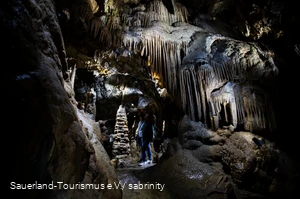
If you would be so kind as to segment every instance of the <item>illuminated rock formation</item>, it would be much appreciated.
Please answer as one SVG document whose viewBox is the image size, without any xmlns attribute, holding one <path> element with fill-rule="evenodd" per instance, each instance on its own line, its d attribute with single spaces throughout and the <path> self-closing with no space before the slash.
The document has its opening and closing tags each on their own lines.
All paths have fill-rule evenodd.
<svg viewBox="0 0 300 199">
<path fill-rule="evenodd" d="M 117 159 L 120 161 L 122 161 L 122 159 L 127 159 L 130 154 L 130 149 L 128 133 L 128 129 L 127 120 L 126 111 L 124 106 L 120 105 L 118 110 L 116 114 L 116 123 L 115 125 L 113 139 L 114 139 L 113 143 L 112 154 L 113 158 Z"/>
</svg>

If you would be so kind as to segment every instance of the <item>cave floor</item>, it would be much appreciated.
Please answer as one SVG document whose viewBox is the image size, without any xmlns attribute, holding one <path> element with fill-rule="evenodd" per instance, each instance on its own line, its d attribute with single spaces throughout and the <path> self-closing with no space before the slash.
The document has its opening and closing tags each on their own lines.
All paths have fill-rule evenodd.
<svg viewBox="0 0 300 199">
<path fill-rule="evenodd" d="M 143 166 L 139 166 L 136 160 L 131 162 L 125 166 L 121 168 L 117 168 L 117 173 L 120 185 L 123 187 L 123 194 L 122 199 L 172 199 L 170 192 L 166 188 L 162 182 L 161 184 L 158 175 L 154 175 L 156 164 L 154 163 L 150 164 L 146 164 Z"/>
</svg>

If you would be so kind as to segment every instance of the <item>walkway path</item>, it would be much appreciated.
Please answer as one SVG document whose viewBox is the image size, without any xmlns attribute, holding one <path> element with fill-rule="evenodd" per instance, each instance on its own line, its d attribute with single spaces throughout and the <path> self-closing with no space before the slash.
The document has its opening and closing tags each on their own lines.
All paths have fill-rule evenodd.
<svg viewBox="0 0 300 199">
<path fill-rule="evenodd" d="M 124 186 L 123 193 L 123 199 L 172 199 L 167 189 L 164 184 L 161 184 L 159 179 L 154 179 L 157 178 L 153 174 L 155 167 L 155 163 L 149 164 L 144 165 L 146 166 L 139 166 L 138 163 L 132 163 L 123 168 L 117 168 L 117 172 L 120 184 Z"/>
</svg>

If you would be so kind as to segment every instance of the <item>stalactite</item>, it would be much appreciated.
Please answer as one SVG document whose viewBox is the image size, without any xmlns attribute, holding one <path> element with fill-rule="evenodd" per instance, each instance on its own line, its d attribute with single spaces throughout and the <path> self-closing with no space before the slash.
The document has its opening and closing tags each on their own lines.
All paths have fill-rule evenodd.
<svg viewBox="0 0 300 199">
<path fill-rule="evenodd" d="M 195 120 L 195 112 L 193 100 L 193 94 L 192 90 L 193 88 L 192 81 L 193 77 L 191 75 L 189 71 L 186 76 L 187 82 L 186 84 L 188 85 L 187 88 L 188 93 L 186 94 L 189 96 L 188 105 L 189 105 L 188 107 L 189 115 L 192 120 Z"/>
<path fill-rule="evenodd" d="M 171 37 L 178 37 L 183 34 L 175 32 L 179 29 L 177 27 L 167 26 L 164 23 L 156 22 L 152 24 L 153 27 L 146 29 L 142 30 L 138 33 L 141 39 L 141 42 L 132 42 L 128 33 L 123 34 L 122 39 L 122 43 L 126 47 L 133 51 L 132 46 L 136 46 L 139 45 L 140 49 L 141 56 L 149 56 L 149 65 L 151 65 L 151 73 L 154 74 L 160 75 L 160 80 L 166 87 L 170 93 L 176 94 L 178 91 L 178 84 L 177 79 L 178 73 L 181 63 L 182 58 L 188 50 L 190 39 L 191 38 L 187 36 L 186 38 L 175 40 Z M 188 33 L 191 34 L 195 31 L 194 28 L 190 28 Z M 159 31 L 158 35 L 155 31 Z M 177 24 L 178 26 L 181 24 Z"/>
<path fill-rule="evenodd" d="M 167 81 L 168 83 L 170 78 L 169 76 L 168 63 L 169 65 L 170 61 L 168 54 L 168 47 L 167 43 L 163 42 L 162 47 L 163 45 L 164 53 L 164 61 L 162 61 L 166 64 L 163 65 L 165 72 L 165 76 L 163 77 L 164 79 L 164 83 L 165 81 L 167 85 Z M 169 88 L 168 85 L 167 88 Z"/>
<path fill-rule="evenodd" d="M 274 107 L 273 108 L 273 103 L 267 103 L 272 101 L 272 99 L 268 96 L 266 96 L 266 100 L 267 104 L 266 109 L 267 109 L 266 111 L 267 115 L 266 117 L 266 121 L 268 121 L 268 127 L 271 131 L 275 130 L 277 126 L 276 123 L 276 119 L 273 113 Z"/>
<path fill-rule="evenodd" d="M 180 84 L 181 96 L 182 106 L 184 113 L 187 113 L 187 100 L 188 94 L 187 96 L 186 91 L 187 85 L 185 83 L 185 73 L 187 69 L 185 68 L 187 67 L 183 67 L 180 72 L 179 79 Z"/>
<path fill-rule="evenodd" d="M 163 53 L 162 46 L 160 45 L 164 45 L 160 42 L 160 44 L 157 55 L 159 62 L 159 66 L 157 67 L 157 71 L 160 77 L 162 77 L 164 75 L 163 71 L 163 67 L 165 67 L 163 60 L 162 53 Z M 157 38 L 160 40 L 160 37 Z"/>
<path fill-rule="evenodd" d="M 193 84 L 192 84 L 193 86 L 195 98 L 195 102 L 194 103 L 197 108 L 196 107 L 196 112 L 195 116 L 196 114 L 195 120 L 201 120 L 202 118 L 202 108 L 201 97 L 201 93 L 199 89 L 199 86 L 201 83 L 197 77 L 197 72 L 195 68 L 195 66 L 194 66 L 192 67 L 191 68 L 192 76 Z M 198 71 L 198 68 L 197 69 Z"/>
<path fill-rule="evenodd" d="M 161 0 L 156 0 L 154 1 L 149 3 L 149 4 L 146 11 L 142 11 L 136 12 L 135 16 L 141 21 L 141 27 L 148 27 L 150 26 L 152 21 L 161 21 L 166 23 L 170 25 L 174 23 L 179 21 L 184 22 L 188 22 L 188 18 L 187 9 L 181 4 L 177 2 L 173 4 L 174 8 L 174 14 L 170 13 Z"/>
<path fill-rule="evenodd" d="M 164 72 L 164 76 L 162 76 L 163 78 L 163 80 L 162 78 L 163 82 L 167 82 L 168 79 L 167 78 L 168 71 L 167 68 L 167 54 L 166 43 L 162 43 L 162 50 L 163 54 L 162 61 L 163 64 L 162 65 L 163 69 L 161 70 Z"/>
<path fill-rule="evenodd" d="M 185 113 L 189 115 L 193 120 L 197 120 L 204 121 L 206 124 L 205 112 L 206 114 L 206 106 L 205 91 L 203 81 L 205 77 L 204 76 L 206 68 L 196 67 L 194 65 L 190 64 L 190 65 L 183 66 L 180 71 L 180 88 L 182 100 L 182 105 L 185 109 L 184 108 Z M 192 108 L 194 110 L 190 110 L 186 107 Z M 199 85 L 203 85 L 200 87 L 199 89 Z"/>
<path fill-rule="evenodd" d="M 213 68 L 216 75 L 218 79 L 218 81 L 222 82 L 229 81 L 233 80 L 233 74 L 232 70 L 231 65 L 226 62 L 225 62 L 221 64 L 213 60 L 210 60 L 210 64 Z"/>
<path fill-rule="evenodd" d="M 145 46 L 142 45 L 142 40 L 142 38 L 137 35 L 131 34 L 129 32 L 124 34 L 123 34 L 121 39 L 122 41 L 123 46 L 124 46 L 130 51 L 139 51 L 141 52 L 141 56 L 144 56 Z M 141 45 L 142 46 L 142 50 L 141 47 Z"/>
<path fill-rule="evenodd" d="M 277 69 L 271 55 L 270 56 L 259 48 L 254 44 L 244 43 L 217 35 L 208 35 L 205 40 L 205 44 L 201 47 L 208 53 L 212 53 L 212 56 L 203 57 L 195 51 L 199 46 L 191 46 L 185 51 L 188 55 L 183 62 L 184 64 L 191 63 L 195 67 L 198 63 L 199 65 L 196 75 L 193 74 L 191 66 L 184 65 L 180 71 L 180 91 L 183 99 L 182 104 L 186 113 L 190 114 L 193 119 L 198 119 L 206 123 L 206 118 L 205 116 L 208 112 L 211 117 L 211 122 L 222 120 L 232 124 L 235 127 L 243 125 L 245 129 L 251 131 L 256 130 L 267 129 L 271 130 L 276 128 L 276 119 L 273 114 L 274 110 L 272 97 L 275 93 L 274 85 L 271 77 L 276 76 Z M 168 54 L 174 54 L 164 60 L 170 60 L 166 65 L 170 68 L 169 64 L 174 60 L 178 60 L 173 63 L 181 63 L 179 58 L 180 53 L 169 46 L 169 42 L 166 46 Z M 224 52 L 217 52 L 218 45 L 223 45 Z M 184 44 L 180 45 L 176 44 L 178 48 L 184 49 Z M 193 111 L 187 110 L 187 107 L 193 108 Z M 195 44 L 199 44 L 197 41 L 195 37 Z M 219 42 L 214 42 L 217 40 L 223 40 Z M 220 115 L 223 110 L 224 115 Z M 184 87 L 191 87 L 190 89 Z M 194 51 L 195 54 L 191 55 Z"/>
<path fill-rule="evenodd" d="M 172 91 L 174 89 L 172 89 L 176 83 L 172 81 L 173 77 L 172 72 L 173 74 L 174 68 L 174 62 L 172 48 L 172 43 L 169 43 L 168 41 L 167 46 L 168 51 L 167 55 L 169 56 L 169 62 L 167 62 L 168 66 L 167 65 L 168 71 L 168 76 L 169 78 L 167 83 L 168 87 L 168 90 Z M 174 83 L 172 86 L 172 82 Z"/>
<path fill-rule="evenodd" d="M 262 127 L 267 126 L 265 120 L 272 117 L 265 115 L 266 107 L 262 108 L 260 104 L 255 104 L 255 100 L 245 99 L 238 97 L 239 93 L 242 88 L 244 83 L 252 84 L 253 78 L 261 77 L 261 71 L 265 72 L 266 59 L 261 58 L 266 54 L 253 44 L 246 44 L 218 35 L 205 34 L 205 38 L 200 34 L 202 46 L 195 46 L 200 44 L 200 38 L 191 49 L 190 45 L 192 34 L 196 39 L 195 32 L 202 30 L 191 27 L 187 27 L 188 32 L 182 37 L 178 37 L 178 33 L 179 27 L 187 21 L 186 8 L 173 1 L 174 14 L 169 13 L 167 9 L 160 0 L 156 0 L 148 4 L 146 9 L 137 11 L 134 16 L 127 16 L 128 19 L 121 18 L 126 25 L 133 26 L 128 28 L 128 30 L 139 30 L 135 36 L 128 32 L 124 33 L 121 37 L 114 33 L 109 38 L 109 33 L 106 29 L 101 31 L 101 35 L 105 36 L 102 42 L 107 43 L 111 43 L 116 46 L 120 39 L 122 44 L 130 51 L 140 51 L 141 56 L 148 57 L 148 65 L 151 69 L 151 73 L 158 75 L 170 94 L 177 94 L 179 88 L 180 90 L 182 97 L 182 105 L 184 110 L 195 120 L 200 120 L 206 122 L 206 114 L 216 117 L 224 110 L 226 121 L 233 123 L 234 126 L 247 122 L 248 117 L 253 120 L 252 127 L 249 123 L 249 128 Z M 202 63 L 198 62 L 188 66 L 181 66 L 183 57 L 199 48 L 213 56 L 205 58 Z M 108 24 L 109 30 L 120 30 L 120 20 L 111 18 Z M 232 86 L 229 94 L 222 90 L 222 86 L 226 84 Z M 220 43 L 225 46 L 223 52 L 217 52 L 215 50 Z M 267 73 L 273 70 L 272 60 L 269 60 L 271 66 Z M 253 57 L 253 60 L 247 58 L 249 57 Z M 215 90 L 220 89 L 219 93 Z M 180 78 L 179 82 L 176 80 Z"/>
<path fill-rule="evenodd" d="M 108 27 L 106 25 L 102 30 L 99 37 L 99 41 L 108 47 L 108 48 L 112 46 L 112 38 L 111 33 Z"/>
<path fill-rule="evenodd" d="M 244 107 L 243 98 L 240 87 L 239 85 L 235 85 L 233 89 L 234 89 L 234 92 L 235 96 L 234 94 L 236 104 L 237 116 L 237 124 L 240 125 L 244 123 L 245 113 Z"/>
<path fill-rule="evenodd" d="M 103 27 L 103 23 L 101 19 L 97 17 L 93 17 L 92 21 L 91 19 L 90 28 L 90 33 L 94 39 L 98 37 L 99 35 L 99 33 Z"/>
<path fill-rule="evenodd" d="M 148 51 L 149 46 L 148 41 L 146 38 L 143 42 L 145 43 L 144 47 L 145 45 L 145 56 L 148 56 L 149 54 L 149 49 Z"/>
<path fill-rule="evenodd" d="M 107 25 L 110 31 L 112 32 L 118 29 L 121 29 L 121 24 L 120 26 L 121 21 L 119 16 L 115 16 L 113 15 L 109 17 L 107 23 Z"/>
<path fill-rule="evenodd" d="M 142 23 L 140 19 L 138 18 L 134 18 L 132 25 L 135 27 L 141 27 L 142 25 Z"/>
<path fill-rule="evenodd" d="M 173 94 L 177 92 L 177 82 L 173 80 L 176 80 L 176 62 L 174 58 L 174 43 L 168 42 L 168 54 L 170 58 L 170 62 L 169 62 L 167 67 L 168 67 L 169 72 L 168 76 L 170 77 L 168 83 L 167 82 L 168 88 Z"/>
<path fill-rule="evenodd" d="M 235 95 L 233 87 L 236 85 L 230 82 L 227 82 L 226 84 L 217 90 L 211 93 L 211 101 L 213 105 L 215 108 L 214 112 L 211 114 L 215 115 L 219 115 L 223 107 L 225 119 L 225 121 L 231 123 L 235 128 L 238 122 L 237 119 L 237 112 L 236 108 Z M 231 119 L 233 120 L 229 121 L 228 119 L 229 114 L 230 114 L 232 118 Z M 230 111 L 228 114 L 227 110 L 227 106 L 229 107 Z"/>
<path fill-rule="evenodd" d="M 252 89 L 248 87 L 244 87 L 242 91 L 244 107 L 246 118 L 247 120 L 245 125 L 245 129 L 252 131 L 255 129 L 262 129 L 266 128 L 265 111 L 266 111 L 264 107 L 266 101 L 265 100 L 264 94 L 262 92 L 258 94 L 252 91 L 253 87 Z"/>
<path fill-rule="evenodd" d="M 151 21 L 155 20 L 154 15 L 155 17 L 155 13 L 151 12 L 137 12 L 135 16 L 141 20 L 141 27 L 146 28 L 144 27 L 149 27 Z"/>
<path fill-rule="evenodd" d="M 140 52 L 141 57 L 144 57 L 145 55 L 145 48 L 146 50 L 145 45 L 143 45 L 142 47 L 141 54 Z"/>
<path fill-rule="evenodd" d="M 201 101 L 201 110 L 199 111 L 203 111 L 203 117 L 201 114 L 199 120 L 204 122 L 204 124 L 207 124 L 206 118 L 205 116 L 207 112 L 206 104 L 207 102 L 205 96 L 205 92 L 206 88 L 204 84 L 205 78 L 205 77 L 203 78 L 204 74 L 203 76 L 204 70 L 199 67 L 199 69 L 198 69 L 196 78 L 199 80 L 200 91 Z"/>
<path fill-rule="evenodd" d="M 84 5 L 80 5 L 78 8 L 78 15 L 76 15 L 80 17 L 79 18 L 83 23 L 87 23 L 88 24 L 93 18 L 94 17 L 92 9 L 90 6 L 91 5 L 85 4 Z"/>
<path fill-rule="evenodd" d="M 151 37 L 150 42 L 150 51 L 149 55 L 151 59 L 150 62 L 153 63 L 153 60 L 156 59 L 155 55 L 154 51 L 155 53 L 155 49 L 156 45 L 154 39 L 156 37 Z"/>
<path fill-rule="evenodd" d="M 112 46 L 115 48 L 119 47 L 121 44 L 120 39 L 121 37 L 120 30 L 116 30 L 111 34 L 112 36 Z"/>
</svg>

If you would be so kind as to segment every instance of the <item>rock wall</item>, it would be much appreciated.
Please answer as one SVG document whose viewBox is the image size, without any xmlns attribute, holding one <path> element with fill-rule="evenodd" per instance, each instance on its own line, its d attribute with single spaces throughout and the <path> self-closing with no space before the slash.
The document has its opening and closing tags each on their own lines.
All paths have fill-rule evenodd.
<svg viewBox="0 0 300 199">
<path fill-rule="evenodd" d="M 152 172 L 160 177 L 162 183 L 166 183 L 166 188 L 171 190 L 176 196 L 176 198 L 248 198 L 264 198 L 266 199 L 293 198 L 296 193 L 299 186 L 299 163 L 298 158 L 290 156 L 280 149 L 272 142 L 249 132 L 239 132 L 228 129 L 213 131 L 206 129 L 202 123 L 192 121 L 188 116 L 184 116 L 179 122 L 179 136 L 171 140 L 168 144 L 165 152 L 156 167 Z"/>
<path fill-rule="evenodd" d="M 96 128 L 88 129 L 86 123 L 79 119 L 74 98 L 71 91 L 66 92 L 68 82 L 63 78 L 67 68 L 67 63 L 65 57 L 64 44 L 52 1 L 14 1 L 2 2 L 0 6 L 1 14 L 1 38 L 5 38 L 6 42 L 2 47 L 4 51 L 1 55 L 1 59 L 10 64 L 3 68 L 1 83 L 4 87 L 3 92 L 7 94 L 2 103 L 5 104 L 3 125 L 10 130 L 5 133 L 2 141 L 10 144 L 1 150 L 5 153 L 3 158 L 5 162 L 3 170 L 6 174 L 5 184 L 9 191 L 10 197 L 15 198 L 88 198 L 121 198 L 121 190 L 112 192 L 106 189 L 90 190 L 81 189 L 75 191 L 68 188 L 59 188 L 38 190 L 28 188 L 29 185 L 38 184 L 53 184 L 58 186 L 58 181 L 68 186 L 72 184 L 85 183 L 105 184 L 117 182 L 114 170 L 109 163 L 109 159 L 105 151 L 101 149 L 101 143 L 95 139 L 91 139 L 91 135 L 96 135 Z M 25 190 L 15 190 L 22 186 Z"/>
</svg>

